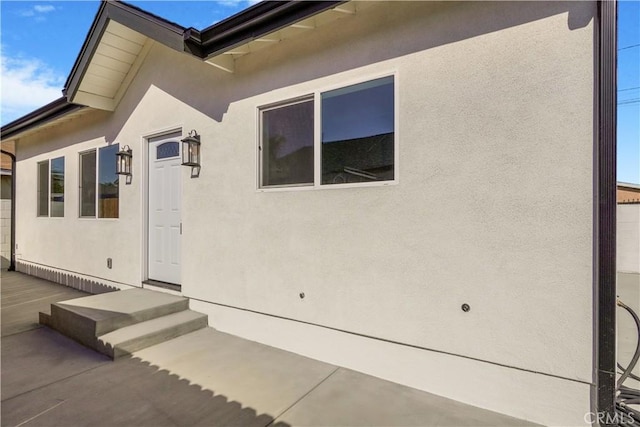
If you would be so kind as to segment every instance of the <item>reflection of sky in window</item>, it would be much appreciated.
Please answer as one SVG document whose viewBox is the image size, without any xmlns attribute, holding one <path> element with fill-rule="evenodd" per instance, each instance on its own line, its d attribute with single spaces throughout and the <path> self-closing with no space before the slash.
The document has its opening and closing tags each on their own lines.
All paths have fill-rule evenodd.
<svg viewBox="0 0 640 427">
<path fill-rule="evenodd" d="M 116 154 L 119 150 L 119 144 L 115 144 L 108 147 L 100 148 L 99 157 L 99 183 L 102 184 L 115 182 L 118 177 L 116 173 Z"/>
<path fill-rule="evenodd" d="M 52 174 L 57 175 L 64 175 L 64 157 L 53 159 L 51 161 L 51 166 Z"/>
<path fill-rule="evenodd" d="M 384 78 L 328 92 L 322 94 L 322 143 L 333 142 L 394 132 L 394 92 L 393 75 Z"/>
<path fill-rule="evenodd" d="M 274 154 L 276 158 L 280 158 L 306 147 L 313 147 L 313 101 L 306 101 L 304 102 L 295 104 L 266 111 L 263 114 L 263 120 L 265 131 L 263 144 L 268 151 L 278 150 Z"/>
</svg>

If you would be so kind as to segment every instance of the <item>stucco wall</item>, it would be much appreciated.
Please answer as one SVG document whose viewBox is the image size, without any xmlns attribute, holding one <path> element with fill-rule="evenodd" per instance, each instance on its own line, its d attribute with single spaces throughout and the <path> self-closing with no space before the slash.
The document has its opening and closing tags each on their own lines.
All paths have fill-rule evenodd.
<svg viewBox="0 0 640 427">
<path fill-rule="evenodd" d="M 633 273 L 640 273 L 640 204 L 619 204 L 617 207 L 617 270 L 620 272 Z"/>
<path fill-rule="evenodd" d="M 399 369 L 404 377 L 420 376 L 419 387 L 542 423 L 577 424 L 588 409 L 593 360 L 592 239 L 593 51 L 595 4 L 583 2 L 555 3 L 372 3 L 350 17 L 238 59 L 232 75 L 156 44 L 115 113 L 96 112 L 18 142 L 18 257 L 22 260 L 106 279 L 119 286 L 140 286 L 144 273 L 145 137 L 174 129 L 197 130 L 202 136 L 202 170 L 199 178 L 190 180 L 188 168 L 183 168 L 183 293 L 211 314 L 211 325 L 240 334 L 250 335 L 243 321 L 257 325 L 251 338 L 337 362 L 357 353 L 358 342 L 350 332 L 398 343 L 379 350 L 384 362 L 367 371 L 380 376 Z M 257 107 L 372 77 L 395 72 L 399 106 L 397 184 L 389 186 L 269 192 L 257 191 Z M 78 152 L 114 141 L 130 145 L 134 151 L 134 175 L 132 185 L 120 184 L 120 218 L 116 220 L 77 219 Z M 67 159 L 65 218 L 36 218 L 36 161 L 61 156 Z M 299 330 L 292 326 L 284 337 L 260 327 L 259 313 L 305 322 L 352 337 L 349 345 L 318 348 L 300 344 Z M 457 381 L 477 382 L 472 394 L 445 387 L 443 381 L 412 369 L 393 356 L 398 348 L 411 348 L 412 357 L 435 355 L 452 363 L 436 362 Z M 497 366 L 506 371 L 501 378 L 535 390 L 538 407 L 529 398 L 518 401 L 507 387 L 488 400 L 489 372 Z M 221 304 L 234 311 L 233 322 L 224 322 Z M 563 403 L 570 391 L 580 390 L 570 406 Z M 555 381 L 553 386 L 532 386 L 539 379 Z M 234 307 L 257 312 L 243 317 Z M 113 270 L 106 267 L 106 257 L 113 257 Z M 472 306 L 467 314 L 460 309 L 463 302 Z"/>
</svg>

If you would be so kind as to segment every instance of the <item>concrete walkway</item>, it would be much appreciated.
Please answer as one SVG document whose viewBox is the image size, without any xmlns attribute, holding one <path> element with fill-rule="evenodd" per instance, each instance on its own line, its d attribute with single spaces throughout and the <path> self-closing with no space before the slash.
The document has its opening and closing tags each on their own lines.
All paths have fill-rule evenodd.
<svg viewBox="0 0 640 427">
<path fill-rule="evenodd" d="M 17 273 L 2 271 L 2 426 L 277 426 L 298 425 L 321 426 L 510 426 L 532 425 L 523 421 L 440 397 L 223 333 L 207 328 L 137 352 L 132 356 L 113 361 L 49 329 L 37 325 L 37 313 L 51 303 L 85 295 L 71 289 Z"/>
</svg>

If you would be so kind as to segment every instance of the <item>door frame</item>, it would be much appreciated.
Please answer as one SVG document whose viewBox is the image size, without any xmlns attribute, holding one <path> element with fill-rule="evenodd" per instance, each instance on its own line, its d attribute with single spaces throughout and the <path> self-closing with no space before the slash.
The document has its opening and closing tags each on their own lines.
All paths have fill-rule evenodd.
<svg viewBox="0 0 640 427">
<path fill-rule="evenodd" d="M 141 137 L 140 149 L 141 169 L 140 201 L 141 205 L 141 243 L 140 241 L 141 267 L 140 273 L 141 281 L 141 287 L 145 282 L 149 281 L 149 187 L 150 183 L 149 172 L 149 148 L 150 140 L 159 137 L 167 136 L 173 133 L 180 133 L 180 139 L 184 138 L 183 126 L 180 124 L 161 129 L 144 133 Z"/>
</svg>

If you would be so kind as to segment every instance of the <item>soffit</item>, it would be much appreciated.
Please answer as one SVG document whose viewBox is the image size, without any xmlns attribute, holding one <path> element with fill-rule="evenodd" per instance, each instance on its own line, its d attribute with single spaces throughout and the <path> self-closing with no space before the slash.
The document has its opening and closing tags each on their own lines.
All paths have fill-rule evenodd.
<svg viewBox="0 0 640 427">
<path fill-rule="evenodd" d="M 275 31 L 257 36 L 251 40 L 226 49 L 204 60 L 211 65 L 228 72 L 233 73 L 235 69 L 235 60 L 245 55 L 265 49 L 285 40 L 297 37 L 301 34 L 311 31 L 317 28 L 340 19 L 354 17 L 361 10 L 367 7 L 370 7 L 373 2 L 365 1 L 341 3 L 334 7 L 302 20 L 295 22 Z"/>
<path fill-rule="evenodd" d="M 100 109 L 113 111 L 128 88 L 150 48 L 152 41 L 146 36 L 113 20 L 109 20 L 90 60 L 75 92 L 69 102 L 81 104 Z"/>
<path fill-rule="evenodd" d="M 154 41 L 158 42 L 182 52 L 184 48 L 184 28 L 176 24 L 131 5 L 115 0 L 104 0 L 101 5 L 65 85 L 63 92 L 69 102 L 99 109 L 113 111 L 130 84 Z"/>
</svg>

